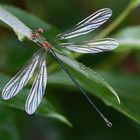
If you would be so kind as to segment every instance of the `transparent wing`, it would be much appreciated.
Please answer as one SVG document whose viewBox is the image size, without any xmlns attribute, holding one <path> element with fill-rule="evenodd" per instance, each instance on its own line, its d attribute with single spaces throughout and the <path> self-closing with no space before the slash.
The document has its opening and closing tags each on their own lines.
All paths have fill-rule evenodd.
<svg viewBox="0 0 140 140">
<path fill-rule="evenodd" d="M 20 71 L 10 80 L 4 88 L 2 92 L 2 95 L 3 99 L 7 100 L 11 98 L 17 94 L 18 92 L 22 90 L 22 89 L 27 83 L 32 76 L 35 69 L 39 60 L 39 53 L 41 52 L 37 51 L 39 52 L 35 53 L 30 62 Z"/>
<path fill-rule="evenodd" d="M 109 51 L 116 48 L 116 46 L 117 48 L 119 44 L 118 43 L 115 39 L 109 38 L 104 38 L 106 39 L 93 40 L 87 41 L 76 43 L 63 43 L 59 44 L 59 46 L 64 47 L 70 50 L 81 53 L 97 53 L 107 51 Z"/>
<path fill-rule="evenodd" d="M 105 9 L 102 9 L 94 13 L 85 19 L 80 22 L 75 26 L 72 28 L 58 35 L 56 38 L 61 40 L 62 39 L 68 39 L 78 36 L 89 33 L 90 32 L 94 30 L 100 26 L 104 23 L 110 18 L 112 14 L 112 10 L 108 8 L 103 8 Z"/>
<path fill-rule="evenodd" d="M 39 67 L 38 74 L 36 76 L 33 84 L 29 94 L 25 105 L 25 109 L 28 114 L 33 114 L 36 110 L 40 103 L 45 92 L 46 85 L 47 83 L 47 74 L 46 65 L 45 56 L 43 56 L 40 61 L 39 63 Z"/>
</svg>

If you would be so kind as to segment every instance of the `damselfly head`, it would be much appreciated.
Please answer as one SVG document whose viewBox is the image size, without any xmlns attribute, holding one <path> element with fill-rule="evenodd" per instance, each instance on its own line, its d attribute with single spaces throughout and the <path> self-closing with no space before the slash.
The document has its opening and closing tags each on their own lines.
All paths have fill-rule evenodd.
<svg viewBox="0 0 140 140">
<path fill-rule="evenodd" d="M 36 29 L 32 34 L 31 37 L 34 41 L 35 40 L 41 37 L 41 34 L 45 31 L 41 28 Z"/>
<path fill-rule="evenodd" d="M 37 33 L 42 34 L 44 31 L 42 28 L 39 28 L 34 31 Z"/>
<path fill-rule="evenodd" d="M 31 36 L 32 40 L 35 40 L 39 38 L 40 36 L 41 38 L 41 34 L 36 32 L 34 34 L 33 32 Z"/>
<path fill-rule="evenodd" d="M 36 40 L 36 43 L 37 41 L 39 45 L 43 47 L 47 52 L 49 48 L 50 49 L 52 46 L 48 41 L 44 40 L 43 40 L 40 42 L 38 41 L 40 37 L 41 39 L 41 34 L 43 33 L 43 29 L 41 28 L 36 29 L 34 32 L 33 32 L 31 36 L 32 40 Z"/>
</svg>

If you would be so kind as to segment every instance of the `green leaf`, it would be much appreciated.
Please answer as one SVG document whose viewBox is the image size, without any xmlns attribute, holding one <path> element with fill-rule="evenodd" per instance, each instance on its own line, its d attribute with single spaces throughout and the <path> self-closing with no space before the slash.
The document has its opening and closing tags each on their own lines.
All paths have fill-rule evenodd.
<svg viewBox="0 0 140 140">
<path fill-rule="evenodd" d="M 117 73 L 119 74 L 114 74 L 103 72 L 104 73 L 100 73 L 103 77 L 108 79 L 108 80 L 112 85 L 119 95 L 121 100 L 121 104 L 119 105 L 115 103 L 112 104 L 113 107 L 135 121 L 140 124 L 140 112 L 139 108 L 140 100 L 139 96 L 140 86 L 140 78 L 139 76 L 123 74 Z"/>
<path fill-rule="evenodd" d="M 115 37 L 119 42 L 120 43 L 120 47 L 117 48 L 116 51 L 125 51 L 135 49 L 140 49 L 140 26 L 135 26 L 131 27 L 128 27 L 123 29 L 116 34 Z"/>
<path fill-rule="evenodd" d="M 109 96 L 110 98 L 111 94 L 115 95 L 119 103 L 120 103 L 120 100 L 117 94 L 113 88 L 100 76 L 95 72 L 89 68 L 84 65 L 80 63 L 75 60 L 68 58 L 68 57 L 57 53 L 57 55 L 61 61 L 63 61 L 68 67 L 74 75 L 79 81 L 82 85 L 83 86 L 90 91 L 95 93 L 95 95 L 99 96 L 97 97 L 105 96 L 105 97 Z M 108 100 L 106 99 L 105 99 L 106 101 Z"/>
<path fill-rule="evenodd" d="M 10 139 L 8 140 L 18 140 L 20 139 L 19 135 L 18 128 L 15 123 L 15 115 L 10 109 L 0 105 L 0 125 L 1 123 L 0 128 L 0 133 L 1 131 L 0 135 L 0 139 L 6 140 Z"/>
<path fill-rule="evenodd" d="M 85 88 L 92 92 L 93 92 L 94 89 L 94 92 L 97 96 L 101 98 L 102 96 L 104 97 L 104 101 L 109 103 L 109 99 L 107 98 L 113 98 L 114 100 L 114 96 L 111 96 L 112 94 L 115 95 L 119 103 L 120 103 L 120 100 L 117 94 L 111 86 L 101 77 L 96 73 L 90 69 L 83 65 L 79 63 L 75 60 L 73 60 L 65 56 L 58 54 L 57 54 L 60 59 L 67 64 L 67 65 L 75 75 L 76 77 L 81 83 Z M 13 9 L 9 12 L 11 12 L 16 16 L 19 18 L 19 17 L 21 17 L 22 13 L 20 10 L 15 9 L 11 8 Z M 28 37 L 28 30 L 26 35 L 26 32 L 22 32 L 22 30 L 20 29 L 18 30 L 24 35 Z M 32 20 L 27 18 L 28 16 L 23 15 L 24 18 L 29 20 L 32 25 Z M 27 25 L 29 24 L 22 20 L 20 21 L 22 21 Z M 10 10 L 9 6 L 7 9 Z M 20 16 L 19 15 L 16 14 L 19 13 L 20 13 Z M 33 22 L 36 24 L 38 23 Z M 23 29 L 24 31 L 24 26 Z M 15 12 L 16 11 L 18 12 Z M 20 22 L 19 23 L 20 25 Z"/>
<path fill-rule="evenodd" d="M 41 104 L 38 108 L 38 112 L 37 110 L 36 114 L 46 117 L 54 118 L 66 124 L 71 127 L 72 127 L 72 124 L 62 115 L 56 112 L 55 110 L 49 101 L 44 98 Z M 27 97 L 27 93 L 29 93 L 29 89 L 26 88 L 24 89 L 15 97 L 8 101 L 6 101 L 2 99 L 0 100 L 0 104 L 3 105 L 19 109 L 24 110 L 24 105 Z M 10 79 L 9 77 L 2 74 L 0 74 L 0 92 L 2 92 L 4 86 Z"/>
<path fill-rule="evenodd" d="M 95 90 L 98 89 L 98 85 L 90 82 L 93 82 L 89 79 L 88 83 L 85 78 L 86 77 L 80 78 L 79 79 L 83 87 L 89 91 L 92 95 L 95 95 L 104 101 L 106 104 L 107 105 L 111 106 L 117 110 L 133 120 L 134 121 L 140 124 L 140 112 L 139 108 L 140 100 L 139 96 L 140 86 L 140 77 L 136 76 L 129 75 L 117 73 L 116 74 L 105 72 L 98 72 L 103 77 L 108 80 L 109 84 L 110 82 L 112 86 L 118 94 L 122 103 L 119 104 L 113 100 L 115 99 L 113 98 L 107 94 L 103 94 L 103 95 L 96 93 Z M 74 87 L 74 86 L 70 81 L 70 79 L 65 76 L 63 72 L 58 72 L 60 73 L 55 73 L 50 76 L 49 77 L 49 83 L 52 84 L 58 84 L 61 86 L 69 86 Z M 104 87 L 101 87 L 100 85 L 100 90 L 103 90 L 104 92 Z M 74 71 L 72 70 L 72 72 L 76 72 Z M 77 75 L 76 73 L 75 75 Z M 61 82 L 58 82 L 59 81 Z"/>
<path fill-rule="evenodd" d="M 4 11 L 4 13 L 6 12 L 4 10 L 6 10 L 10 13 L 6 13 L 11 18 L 11 21 L 9 21 L 9 26 L 11 26 L 15 32 L 18 36 L 18 37 L 25 36 L 29 38 L 30 38 L 28 31 L 30 29 L 33 30 L 34 30 L 40 27 L 43 28 L 44 32 L 44 34 L 46 34 L 48 39 L 51 39 L 54 34 L 56 34 L 58 32 L 56 28 L 53 27 L 49 24 L 29 13 L 25 11 L 19 9 L 15 7 L 11 6 L 4 5 L 0 5 L 0 10 Z M 23 30 L 25 29 L 24 28 L 28 28 L 29 26 L 29 29 L 27 30 Z M 23 26 L 20 27 L 18 24 L 19 24 Z M 14 23 L 13 25 L 13 21 L 15 19 Z M 5 22 L 7 22 L 6 20 L 5 18 Z M 24 23 L 20 23 L 20 21 L 22 22 Z M 9 18 L 6 19 L 9 20 Z M 22 27 L 23 29 L 21 29 L 21 27 Z M 15 25 L 16 24 L 18 25 Z"/>
</svg>

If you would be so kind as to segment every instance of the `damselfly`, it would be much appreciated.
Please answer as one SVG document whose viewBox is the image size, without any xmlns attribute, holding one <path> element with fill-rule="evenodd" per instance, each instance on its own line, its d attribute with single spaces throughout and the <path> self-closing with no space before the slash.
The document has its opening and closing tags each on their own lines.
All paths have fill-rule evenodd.
<svg viewBox="0 0 140 140">
<path fill-rule="evenodd" d="M 100 26 L 104 23 L 111 17 L 112 13 L 112 11 L 108 8 L 102 9 L 94 13 L 77 24 L 72 28 L 56 36 L 56 37 L 52 43 L 49 43 L 42 35 L 43 30 L 40 28 L 34 31 L 34 32 L 20 21 L 14 16 L 10 13 L 2 8 L 0 8 L 0 20 L 1 20 L 10 26 L 17 32 L 21 33 L 22 34 L 40 46 L 42 48 L 37 52 L 35 53 L 29 63 L 11 79 L 8 83 L 4 88 L 2 94 L 3 99 L 7 100 L 13 97 L 19 93 L 27 83 L 31 77 L 32 77 L 35 70 L 36 69 L 37 69 L 37 73 L 34 81 L 26 101 L 25 108 L 26 112 L 29 114 L 33 114 L 36 110 L 40 103 L 45 92 L 47 81 L 46 55 L 46 52 L 49 52 L 60 65 L 62 68 L 67 74 L 92 106 L 104 120 L 109 127 L 112 125 L 110 121 L 108 121 L 92 101 L 79 84 L 73 75 L 66 67 L 61 60 L 60 60 L 55 52 L 55 49 L 52 44 L 56 44 L 58 41 L 62 42 L 62 40 L 67 40 L 67 43 L 58 43 L 57 46 L 69 49 L 69 50 L 81 53 L 97 53 L 107 51 L 109 51 L 118 47 L 118 43 L 115 39 L 109 38 L 94 40 L 85 41 L 79 42 L 70 42 L 69 39 L 83 35 L 88 33 L 94 30 Z"/>
</svg>

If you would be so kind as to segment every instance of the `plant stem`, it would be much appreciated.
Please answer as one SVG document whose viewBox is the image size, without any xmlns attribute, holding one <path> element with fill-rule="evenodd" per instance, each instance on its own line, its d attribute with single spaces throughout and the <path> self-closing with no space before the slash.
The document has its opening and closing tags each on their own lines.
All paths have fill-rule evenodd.
<svg viewBox="0 0 140 140">
<path fill-rule="evenodd" d="M 137 1 L 132 0 L 128 5 L 126 8 L 118 18 L 104 30 L 99 33 L 95 38 L 103 38 L 110 34 L 113 30 L 117 28 L 121 23 L 129 14 L 129 13 L 139 5 Z"/>
</svg>

